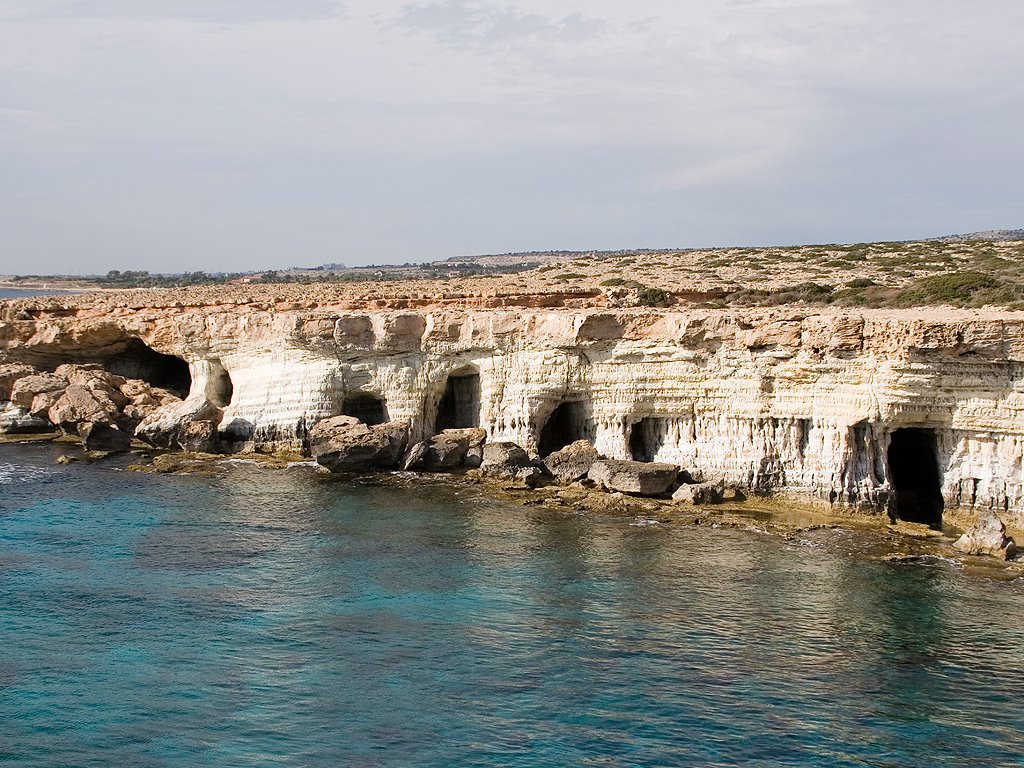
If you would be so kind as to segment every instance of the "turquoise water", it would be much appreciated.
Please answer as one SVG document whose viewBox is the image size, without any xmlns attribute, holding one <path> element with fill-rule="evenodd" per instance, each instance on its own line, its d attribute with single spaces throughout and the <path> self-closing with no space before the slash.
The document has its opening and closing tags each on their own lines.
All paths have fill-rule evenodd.
<svg viewBox="0 0 1024 768">
<path fill-rule="evenodd" d="M 953 565 L 894 565 L 852 554 L 855 533 L 826 530 L 794 542 L 753 532 L 653 525 L 630 519 L 551 512 L 488 501 L 474 491 L 414 480 L 392 487 L 373 481 L 350 483 L 299 468 L 268 470 L 237 463 L 224 478 L 140 475 L 105 465 L 55 466 L 55 446 L 2 446 L 0 455 L 0 763 L 22 766 L 675 766 L 698 765 L 977 766 L 1022 764 L 1024 725 L 1018 680 L 1024 655 L 1024 585 L 971 576 Z"/>
</svg>

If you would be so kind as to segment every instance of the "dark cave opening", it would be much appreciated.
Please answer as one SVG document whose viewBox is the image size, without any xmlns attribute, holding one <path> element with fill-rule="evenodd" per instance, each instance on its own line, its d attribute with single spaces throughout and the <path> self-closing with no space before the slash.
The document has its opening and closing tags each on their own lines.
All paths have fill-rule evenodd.
<svg viewBox="0 0 1024 768">
<path fill-rule="evenodd" d="M 648 417 L 633 425 L 630 432 L 629 444 L 632 460 L 646 462 L 653 462 L 658 452 L 664 444 L 666 432 L 666 420 L 662 418 Z"/>
<path fill-rule="evenodd" d="M 593 430 L 588 413 L 587 404 L 583 401 L 564 402 L 557 406 L 545 423 L 540 434 L 538 449 L 542 458 L 578 440 L 584 439 L 593 441 Z"/>
<path fill-rule="evenodd" d="M 226 407 L 230 404 L 234 388 L 230 375 L 219 360 L 209 361 L 209 369 L 205 393 L 208 400 L 213 404 L 219 407 Z"/>
<path fill-rule="evenodd" d="M 942 526 L 943 502 L 935 430 L 922 428 L 902 428 L 892 433 L 887 455 L 891 481 L 895 494 L 894 514 L 897 519 L 911 522 L 922 523 L 939 530 Z"/>
<path fill-rule="evenodd" d="M 191 388 L 192 380 L 188 363 L 181 358 L 157 352 L 147 345 L 140 338 L 130 340 L 125 350 L 106 359 L 101 363 L 106 371 L 128 378 L 141 379 L 153 386 L 166 389 L 183 398 L 187 397 Z"/>
<path fill-rule="evenodd" d="M 368 425 L 378 425 L 390 421 L 385 401 L 378 397 L 364 393 L 359 393 L 344 399 L 342 410 L 342 414 L 356 418 Z"/>
<path fill-rule="evenodd" d="M 480 419 L 480 377 L 478 373 L 466 373 L 462 374 L 453 374 L 448 377 L 443 395 L 438 404 L 435 426 L 435 434 L 445 429 L 454 429 L 479 427 Z"/>
</svg>

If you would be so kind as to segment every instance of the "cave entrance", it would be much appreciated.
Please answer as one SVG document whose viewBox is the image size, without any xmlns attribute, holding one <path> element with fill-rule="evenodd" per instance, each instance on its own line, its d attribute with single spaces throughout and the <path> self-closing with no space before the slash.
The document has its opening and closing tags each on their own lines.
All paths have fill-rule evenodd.
<svg viewBox="0 0 1024 768">
<path fill-rule="evenodd" d="M 449 374 L 442 397 L 439 402 L 435 422 L 435 433 L 448 429 L 472 428 L 479 427 L 480 419 L 480 376 L 475 371 Z"/>
<path fill-rule="evenodd" d="M 385 401 L 378 397 L 368 394 L 361 393 L 346 398 L 343 403 L 342 414 L 356 418 L 368 425 L 377 425 L 390 421 Z"/>
<path fill-rule="evenodd" d="M 218 359 L 209 362 L 208 374 L 205 393 L 208 400 L 214 405 L 221 408 L 226 407 L 230 404 L 233 393 L 233 385 L 230 375 Z"/>
<path fill-rule="evenodd" d="M 887 455 L 891 482 L 895 493 L 895 517 L 900 520 L 925 524 L 940 530 L 942 525 L 943 503 L 935 430 L 922 428 L 902 428 L 892 433 Z"/>
<path fill-rule="evenodd" d="M 588 414 L 587 404 L 581 400 L 571 402 L 564 402 L 557 406 L 544 425 L 541 431 L 538 448 L 542 458 L 578 440 L 584 439 L 593 441 L 593 431 Z"/>
<path fill-rule="evenodd" d="M 124 350 L 104 360 L 101 365 L 109 372 L 127 378 L 140 379 L 155 387 L 164 388 L 183 398 L 187 397 L 191 388 L 192 381 L 188 363 L 180 357 L 160 353 L 148 346 L 141 339 L 133 338 Z"/>
<path fill-rule="evenodd" d="M 630 434 L 629 444 L 631 456 L 634 461 L 653 462 L 665 441 L 666 431 L 666 418 L 648 417 L 633 425 Z"/>
</svg>

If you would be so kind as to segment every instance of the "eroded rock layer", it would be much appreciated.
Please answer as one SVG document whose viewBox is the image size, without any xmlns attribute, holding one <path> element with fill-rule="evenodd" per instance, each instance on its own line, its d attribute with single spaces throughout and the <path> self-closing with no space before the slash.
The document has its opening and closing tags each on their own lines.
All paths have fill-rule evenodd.
<svg viewBox="0 0 1024 768">
<path fill-rule="evenodd" d="M 410 445 L 448 427 L 481 427 L 490 441 L 512 441 L 542 456 L 584 438 L 609 458 L 674 463 L 693 475 L 760 490 L 787 491 L 865 510 L 891 508 L 896 496 L 925 518 L 929 465 L 945 508 L 994 509 L 1012 527 L 1024 526 L 1024 313 L 958 310 L 824 311 L 797 307 L 763 310 L 427 307 L 414 310 L 293 302 L 204 304 L 78 300 L 73 306 L 0 302 L 0 362 L 29 364 L 48 371 L 63 363 L 93 362 L 166 388 L 182 381 L 172 359 L 188 363 L 188 398 L 220 407 L 219 442 L 234 451 L 304 448 L 308 430 L 321 419 L 346 413 L 365 422 L 407 421 Z"/>
</svg>

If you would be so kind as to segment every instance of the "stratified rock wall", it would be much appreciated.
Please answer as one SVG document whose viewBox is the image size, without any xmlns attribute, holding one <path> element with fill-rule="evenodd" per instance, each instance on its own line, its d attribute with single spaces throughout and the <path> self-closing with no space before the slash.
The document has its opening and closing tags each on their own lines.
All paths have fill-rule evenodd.
<svg viewBox="0 0 1024 768">
<path fill-rule="evenodd" d="M 138 337 L 156 351 L 185 358 L 193 374 L 190 397 L 224 401 L 221 438 L 236 451 L 301 446 L 310 427 L 320 419 L 340 414 L 353 398 L 381 399 L 389 419 L 409 421 L 411 443 L 431 436 L 449 373 L 479 373 L 479 422 L 491 441 L 514 441 L 536 453 L 549 418 L 548 438 L 565 445 L 583 437 L 607 457 L 677 463 L 692 473 L 764 490 L 782 489 L 864 509 L 884 509 L 891 491 L 887 451 L 892 431 L 910 426 L 934 431 L 946 506 L 997 509 L 1010 525 L 1024 525 L 1024 313 L 947 310 L 816 311 L 812 309 L 706 310 L 483 308 L 364 309 L 243 303 L 205 306 L 110 306 L 98 301 L 96 308 L 16 310 L 0 304 L 0 360 L 51 368 L 64 361 L 102 361 Z"/>
</svg>

